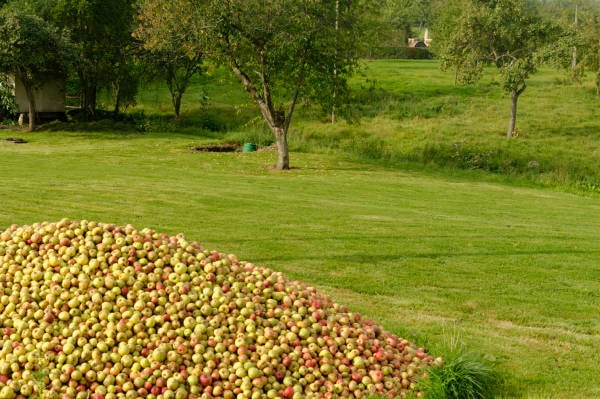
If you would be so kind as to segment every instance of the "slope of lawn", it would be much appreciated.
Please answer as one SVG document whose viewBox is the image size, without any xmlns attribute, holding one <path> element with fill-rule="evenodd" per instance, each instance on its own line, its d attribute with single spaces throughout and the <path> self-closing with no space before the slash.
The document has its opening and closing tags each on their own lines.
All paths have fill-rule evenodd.
<svg viewBox="0 0 600 399">
<path fill-rule="evenodd" d="M 323 129 L 323 119 L 300 118 L 290 139 L 299 149 L 347 152 L 394 167 L 424 169 L 465 170 L 490 173 L 489 177 L 583 192 L 600 192 L 600 173 L 597 166 L 600 161 L 599 137 L 600 125 L 600 97 L 595 94 L 593 74 L 586 75 L 579 83 L 567 81 L 563 72 L 544 67 L 528 81 L 528 87 L 519 99 L 516 138 L 506 140 L 510 102 L 509 98 L 503 91 L 494 69 L 488 69 L 480 82 L 473 86 L 454 86 L 451 72 L 440 72 L 438 61 L 378 60 L 364 63 L 363 74 L 351 80 L 355 91 L 353 114 L 357 122 L 352 124 L 342 123 Z M 304 117 L 305 108 L 298 113 Z"/>
<path fill-rule="evenodd" d="M 281 271 L 317 287 L 351 309 L 368 316 L 399 335 L 422 344 L 432 353 L 442 355 L 449 341 L 458 337 L 469 349 L 485 354 L 505 376 L 502 396 L 521 398 L 599 398 L 598 367 L 600 356 L 600 203 L 597 197 L 575 195 L 548 189 L 532 188 L 444 174 L 394 168 L 335 154 L 292 152 L 292 171 L 278 172 L 268 168 L 275 160 L 274 152 L 234 153 L 191 152 L 188 148 L 214 139 L 187 133 L 78 132 L 50 131 L 31 133 L 0 131 L 0 223 L 0 228 L 66 217 L 149 227 L 171 234 L 182 232 L 209 249 L 234 253 L 243 259 Z M 17 134 L 29 143 L 15 144 L 1 140 Z"/>
<path fill-rule="evenodd" d="M 593 74 L 589 73 L 578 82 L 568 80 L 565 73 L 545 66 L 529 79 L 527 88 L 519 99 L 516 136 L 510 140 L 506 139 L 510 101 L 503 91 L 495 69 L 487 68 L 480 82 L 471 86 L 455 86 L 452 72 L 441 72 L 436 60 L 371 60 L 363 62 L 360 72 L 349 81 L 353 90 L 348 113 L 344 115 L 338 110 L 335 125 L 330 124 L 330 112 L 304 98 L 299 102 L 290 128 L 289 141 L 292 151 L 314 153 L 340 153 L 358 157 L 365 161 L 403 170 L 442 170 L 446 173 L 462 173 L 467 170 L 470 176 L 483 175 L 485 179 L 554 188 L 581 193 L 600 192 L 600 150 L 598 137 L 600 129 L 600 97 L 596 93 Z M 141 130 L 148 132 L 168 132 L 200 135 L 213 141 L 254 142 L 263 145 L 273 144 L 273 139 L 255 106 L 236 80 L 222 68 L 209 67 L 205 75 L 196 79 L 183 97 L 181 121 L 172 121 L 168 90 L 159 83 L 145 86 L 138 99 L 138 104 L 127 112 Z"/>
</svg>

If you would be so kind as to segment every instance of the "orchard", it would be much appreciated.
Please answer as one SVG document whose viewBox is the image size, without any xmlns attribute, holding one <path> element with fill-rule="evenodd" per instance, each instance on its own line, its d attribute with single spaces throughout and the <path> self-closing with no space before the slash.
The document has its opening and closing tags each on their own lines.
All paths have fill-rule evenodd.
<svg viewBox="0 0 600 399">
<path fill-rule="evenodd" d="M 428 364 L 440 362 L 413 344 L 386 331 L 372 321 L 336 303 L 305 284 L 287 279 L 284 274 L 214 251 L 209 251 L 182 235 L 171 236 L 148 229 L 66 219 L 58 222 L 9 227 L 0 234 L 0 398 L 114 399 L 119 398 L 181 399 L 192 398 L 359 398 L 374 395 L 393 398 L 417 392 L 416 381 L 425 375 Z"/>
</svg>

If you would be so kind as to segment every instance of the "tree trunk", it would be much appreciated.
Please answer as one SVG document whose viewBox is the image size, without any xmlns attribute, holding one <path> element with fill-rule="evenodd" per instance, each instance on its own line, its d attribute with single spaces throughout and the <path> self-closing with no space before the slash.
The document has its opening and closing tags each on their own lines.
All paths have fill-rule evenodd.
<svg viewBox="0 0 600 399">
<path fill-rule="evenodd" d="M 517 108 L 518 99 L 522 91 L 516 90 L 511 90 L 511 111 L 510 116 L 509 127 L 507 133 L 507 138 L 512 138 L 514 134 L 516 128 Z"/>
<path fill-rule="evenodd" d="M 88 83 L 84 85 L 84 96 L 83 100 L 84 102 L 83 106 L 86 113 L 89 118 L 94 119 L 96 115 L 96 106 L 97 88 L 96 84 Z"/>
<path fill-rule="evenodd" d="M 180 115 L 181 104 L 183 93 L 182 91 L 178 91 L 172 94 L 172 104 L 174 108 L 174 119 L 179 121 Z"/>
<path fill-rule="evenodd" d="M 256 87 L 245 72 L 239 69 L 235 63 L 232 66 L 232 70 L 242 83 L 245 89 L 251 96 L 254 102 L 258 105 L 263 117 L 275 136 L 278 153 L 278 157 L 276 169 L 281 170 L 286 170 L 290 168 L 289 163 L 289 152 L 287 140 L 287 134 L 296 103 L 299 95 L 299 91 L 295 90 L 288 107 L 287 113 L 283 110 L 275 108 L 271 100 L 271 88 L 264 76 L 261 76 L 261 82 L 262 94 L 259 94 Z"/>
<path fill-rule="evenodd" d="M 36 127 L 36 106 L 34 89 L 32 84 L 27 83 L 21 78 L 27 96 L 28 104 L 28 131 L 33 132 Z"/>
<path fill-rule="evenodd" d="M 176 69 L 174 66 L 168 66 L 165 71 L 167 87 L 168 87 L 174 112 L 174 120 L 179 120 L 182 101 L 182 98 L 189 84 L 191 78 L 195 72 L 197 68 L 187 68 L 184 76 L 178 77 Z"/>
<path fill-rule="evenodd" d="M 29 98 L 29 119 L 28 130 L 29 132 L 33 132 L 35 130 L 36 126 L 36 118 L 35 101 L 33 98 Z"/>
<path fill-rule="evenodd" d="M 121 84 L 117 83 L 113 85 L 115 99 L 114 104 L 114 115 L 118 115 L 120 110 L 121 96 L 121 92 L 120 85 Z"/>
<path fill-rule="evenodd" d="M 600 63 L 596 72 L 596 82 L 595 80 L 596 88 L 596 95 L 600 95 Z"/>
<path fill-rule="evenodd" d="M 577 46 L 573 46 L 572 63 L 572 69 L 574 73 L 573 76 L 575 76 L 575 72 L 577 65 Z M 575 7 L 575 11 L 574 24 L 577 28 L 578 22 L 578 6 L 576 3 Z"/>
<path fill-rule="evenodd" d="M 289 153 L 287 139 L 287 130 L 283 127 L 277 127 L 273 129 L 276 140 L 277 147 L 278 153 L 278 157 L 276 167 L 276 169 L 281 170 L 286 170 L 290 169 L 289 160 Z"/>
</svg>

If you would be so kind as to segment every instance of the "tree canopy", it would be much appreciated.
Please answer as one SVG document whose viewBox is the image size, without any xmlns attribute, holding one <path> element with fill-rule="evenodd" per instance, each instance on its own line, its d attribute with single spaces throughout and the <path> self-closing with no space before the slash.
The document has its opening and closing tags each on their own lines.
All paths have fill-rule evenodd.
<svg viewBox="0 0 600 399">
<path fill-rule="evenodd" d="M 156 72 L 151 75 L 157 75 L 165 80 L 170 92 L 175 118 L 179 118 L 182 98 L 188 86 L 193 75 L 201 71 L 202 63 L 207 47 L 206 41 L 208 25 L 202 7 L 188 0 L 139 0 L 138 5 L 138 25 L 133 34 L 136 39 L 140 41 L 143 59 L 150 64 L 151 68 Z"/>
<path fill-rule="evenodd" d="M 551 35 L 556 31 L 537 14 L 535 8 L 525 0 L 455 0 L 445 9 L 454 11 L 451 18 L 455 24 L 446 25 L 446 29 L 439 29 L 446 35 L 442 39 L 447 43 L 438 50 L 444 68 L 455 67 L 456 80 L 468 83 L 478 80 L 485 65 L 495 65 L 501 77 L 503 89 L 511 95 L 511 111 L 507 136 L 512 137 L 516 128 L 517 106 L 518 98 L 526 88 L 526 83 L 531 74 L 535 73 L 540 62 L 539 53 L 547 44 Z"/>
<path fill-rule="evenodd" d="M 0 72 L 14 75 L 15 79 L 22 83 L 27 95 L 29 104 L 29 129 L 34 130 L 36 121 L 36 111 L 34 91 L 40 85 L 47 81 L 49 77 L 66 75 L 73 59 L 73 54 L 68 40 L 53 26 L 41 18 L 22 11 L 5 8 L 0 11 Z"/>
<path fill-rule="evenodd" d="M 289 169 L 289 157 L 287 134 L 299 96 L 319 99 L 321 103 L 332 107 L 342 99 L 346 89 L 346 77 L 357 64 L 358 26 L 361 2 L 354 0 L 325 0 L 317 2 L 309 0 L 233 0 L 228 2 L 212 1 L 210 8 L 215 25 L 211 32 L 212 50 L 220 61 L 228 65 L 258 106 L 264 119 L 274 134 L 278 150 L 277 169 Z"/>
<path fill-rule="evenodd" d="M 96 114 L 98 88 L 108 87 L 116 80 L 120 79 L 131 57 L 131 34 L 134 26 L 135 0 L 50 0 L 55 3 L 52 11 L 54 23 L 70 31 L 70 38 L 76 49 L 79 58 L 76 66 L 83 103 L 83 107 L 92 118 Z"/>
</svg>

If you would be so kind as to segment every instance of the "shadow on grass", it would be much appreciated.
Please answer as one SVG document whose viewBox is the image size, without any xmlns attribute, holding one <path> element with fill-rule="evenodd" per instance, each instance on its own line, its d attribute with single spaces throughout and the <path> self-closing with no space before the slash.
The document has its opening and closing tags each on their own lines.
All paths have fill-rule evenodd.
<svg viewBox="0 0 600 399">
<path fill-rule="evenodd" d="M 80 132 L 86 137 L 91 137 L 90 133 L 107 133 L 97 137 L 105 138 L 130 136 L 134 137 L 144 133 L 173 133 L 219 139 L 227 132 L 243 126 L 249 118 L 248 112 L 238 112 L 230 107 L 216 107 L 212 108 L 202 108 L 184 113 L 176 121 L 171 114 L 147 114 L 143 111 L 135 111 L 117 114 L 107 111 L 99 111 L 94 119 L 88 119 L 79 111 L 69 113 L 67 121 L 53 121 L 39 126 L 37 130 L 45 132 Z"/>
<path fill-rule="evenodd" d="M 564 249 L 544 249 L 542 250 L 524 250 L 506 251 L 466 252 L 409 252 L 398 254 L 371 254 L 365 255 L 364 252 L 348 253 L 344 253 L 343 257 L 351 260 L 351 263 L 370 264 L 375 264 L 392 261 L 404 261 L 408 259 L 430 259 L 472 257 L 495 257 L 518 256 L 555 255 L 584 255 L 594 253 L 600 253 L 599 251 Z M 290 262 L 301 258 L 292 256 L 275 256 L 269 257 L 263 256 L 252 259 L 254 263 L 281 261 Z M 336 254 L 329 256 L 302 256 L 302 261 L 308 261 L 312 260 L 317 261 L 321 260 L 335 262 L 340 260 L 340 254 Z"/>
</svg>

